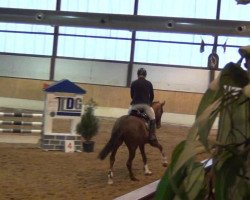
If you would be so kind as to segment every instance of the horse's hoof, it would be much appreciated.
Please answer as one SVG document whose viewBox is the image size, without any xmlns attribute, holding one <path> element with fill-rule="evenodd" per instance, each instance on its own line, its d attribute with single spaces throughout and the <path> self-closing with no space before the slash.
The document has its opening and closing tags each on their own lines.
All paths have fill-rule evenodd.
<svg viewBox="0 0 250 200">
<path fill-rule="evenodd" d="M 148 176 L 152 175 L 152 172 L 150 171 L 148 171 L 144 173 L 147 177 Z"/>
<path fill-rule="evenodd" d="M 164 167 L 167 167 L 168 165 L 167 161 L 166 163 L 162 163 L 163 168 Z"/>
<path fill-rule="evenodd" d="M 113 184 L 113 180 L 109 179 L 111 180 L 108 180 L 108 184 L 111 185 Z"/>
<path fill-rule="evenodd" d="M 148 176 L 152 175 L 152 172 L 148 169 L 146 169 L 144 173 L 147 177 Z"/>
<path fill-rule="evenodd" d="M 138 181 L 140 180 L 134 177 L 132 177 L 131 180 L 134 181 Z"/>
<path fill-rule="evenodd" d="M 162 163 L 163 167 L 167 167 L 168 165 L 167 157 L 165 155 L 162 160 Z"/>
</svg>

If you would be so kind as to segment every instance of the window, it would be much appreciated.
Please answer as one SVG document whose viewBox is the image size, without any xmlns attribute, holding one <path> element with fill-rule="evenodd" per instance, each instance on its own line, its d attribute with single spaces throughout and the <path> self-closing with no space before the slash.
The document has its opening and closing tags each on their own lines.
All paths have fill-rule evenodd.
<svg viewBox="0 0 250 200">
<path fill-rule="evenodd" d="M 150 1 L 145 0 L 143 1 L 139 1 L 138 12 L 139 15 L 160 16 L 171 17 L 196 18 L 211 19 L 216 19 L 216 14 L 217 0 L 211 0 L 207 1 L 201 0 L 156 0 Z"/>
<path fill-rule="evenodd" d="M 101 59 L 112 60 L 127 61 L 129 60 L 130 52 L 130 44 L 131 44 L 130 40 L 126 40 L 108 39 L 103 38 L 81 37 L 65 36 L 61 36 L 59 37 L 58 46 L 58 56 L 73 57 L 80 58 Z"/>
<path fill-rule="evenodd" d="M 246 21 L 250 21 L 250 17 L 249 12 L 250 8 L 250 4 L 245 5 L 239 4 L 234 0 L 222 0 L 221 3 L 221 8 L 220 19 L 225 20 L 233 20 Z"/>
<path fill-rule="evenodd" d="M 128 61 L 130 56 L 131 32 L 127 31 L 112 30 L 102 29 L 82 28 L 60 27 L 60 34 L 63 35 L 59 37 L 58 54 L 60 56 L 70 57 L 85 58 L 105 59 L 109 60 L 113 60 Z"/>
<path fill-rule="evenodd" d="M 24 54 L 47 55 L 52 55 L 52 50 L 53 36 L 54 28 L 50 26 L 36 25 L 23 24 L 13 23 L 0 23 L 0 39 L 1 43 L 0 48 L 0 52 L 17 53 Z M 54 10 L 56 6 L 56 0 L 45 0 L 41 1 L 33 0 L 7 0 L 3 1 L 0 1 L 0 7 L 12 8 L 29 9 L 35 9 Z"/>
<path fill-rule="evenodd" d="M 250 38 L 242 37 L 229 37 L 221 36 L 218 38 L 218 42 L 221 46 L 217 48 L 217 52 L 219 56 L 219 68 L 223 68 L 226 64 L 230 62 L 234 62 L 236 63 L 240 58 L 240 56 L 238 52 L 239 47 L 242 46 L 250 45 Z M 224 52 L 223 44 L 227 43 L 228 47 L 227 46 Z"/>
<path fill-rule="evenodd" d="M 0 44 L 0 52 L 15 53 L 25 54 L 44 55 L 52 55 L 52 51 L 53 35 L 30 34 L 14 33 L 10 33 L 0 32 L 0 40 L 2 44 L 1 46 Z"/>
<path fill-rule="evenodd" d="M 50 10 L 55 10 L 56 6 L 56 0 L 44 0 L 40 1 L 36 0 L 3 0 L 1 1 L 0 2 L 0 7 L 12 8 L 29 9 L 33 9 Z"/>
<path fill-rule="evenodd" d="M 12 23 L 0 23 L 0 53 L 14 54 L 15 62 L 9 62 L 4 66 L 0 65 L 3 75 L 15 76 L 13 71 L 16 71 L 17 76 L 24 77 L 32 77 L 33 71 L 35 78 L 40 78 L 48 77 L 50 70 L 55 68 L 54 74 L 56 78 L 62 78 L 69 75 L 73 80 L 81 81 L 82 73 L 90 74 L 85 77 L 84 81 L 96 84 L 112 84 L 122 86 L 126 85 L 127 78 L 127 67 L 131 54 L 132 32 L 129 30 L 118 30 L 78 27 L 70 27 L 60 26 L 58 35 L 54 35 L 55 28 L 49 25 L 35 25 Z M 194 68 L 199 71 L 207 71 L 208 56 L 212 53 L 212 49 L 215 39 L 212 35 L 185 34 L 165 32 L 158 32 L 136 31 L 134 58 L 134 62 L 145 64 L 147 66 L 154 66 L 161 67 L 163 71 L 168 72 L 167 68 L 180 68 L 177 70 L 171 69 L 170 71 L 174 73 L 180 69 L 187 68 Z M 138 0 L 138 15 L 171 17 L 176 18 L 216 19 L 216 16 L 218 0 L 185 0 Z M 72 12 L 105 13 L 112 14 L 133 15 L 134 12 L 135 0 L 61 0 L 61 10 Z M 238 50 L 239 46 L 250 45 L 250 41 L 249 37 L 229 37 L 221 35 L 218 39 L 217 53 L 219 56 L 219 68 L 223 68 L 228 62 L 237 62 L 239 58 Z M 250 4 L 246 5 L 237 5 L 236 0 L 221 0 L 220 20 L 242 20 L 242 26 L 248 27 L 250 19 L 249 14 Z M 56 10 L 57 0 L 6 0 L 0 2 L 0 7 L 7 8 L 49 10 Z M 17 64 L 19 59 L 23 62 L 26 55 L 33 63 L 38 60 L 42 60 L 44 64 L 37 67 L 30 67 L 27 69 L 26 65 Z M 124 75 L 120 75 L 119 80 L 112 77 L 104 81 L 99 79 L 104 71 L 112 72 L 113 70 Z M 56 59 L 55 65 L 51 67 L 50 59 L 52 55 L 53 47 L 53 41 L 58 36 L 57 55 L 51 59 Z M 68 70 L 72 64 L 77 65 L 71 67 L 76 71 L 66 72 L 62 70 Z M 202 42 L 204 42 L 204 51 L 200 52 Z M 200 73 L 207 77 L 208 72 Z M 132 71 L 135 69 L 136 64 L 134 63 Z M 82 71 L 83 65 L 88 66 Z M 202 91 L 203 86 L 196 91 Z M 29 72 L 25 75 L 24 70 Z M 177 83 L 176 88 L 181 84 Z M 163 88 L 159 83 L 159 88 Z M 190 74 L 194 73 L 191 69 Z"/>
<path fill-rule="evenodd" d="M 98 13 L 102 13 L 121 14 L 133 14 L 134 6 L 134 0 L 73 0 L 75 1 L 69 0 L 62 0 L 61 5 L 61 10 L 66 11 L 88 12 Z"/>
<path fill-rule="evenodd" d="M 160 64 L 164 64 L 179 65 L 195 67 L 207 67 L 207 59 L 209 54 L 211 53 L 213 41 L 214 38 L 211 36 L 202 35 L 186 34 L 162 33 L 142 32 L 138 32 L 136 45 L 135 52 L 135 61 L 138 62 L 155 63 Z M 200 53 L 200 46 L 202 39 L 206 44 L 204 53 Z"/>
</svg>

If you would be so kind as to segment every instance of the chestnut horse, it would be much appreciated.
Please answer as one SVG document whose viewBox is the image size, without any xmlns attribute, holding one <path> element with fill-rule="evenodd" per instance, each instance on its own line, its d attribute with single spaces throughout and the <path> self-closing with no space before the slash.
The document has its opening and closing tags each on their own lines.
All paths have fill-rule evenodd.
<svg viewBox="0 0 250 200">
<path fill-rule="evenodd" d="M 157 140 L 153 142 L 149 142 L 149 134 L 147 125 L 144 119 L 134 116 L 128 115 L 124 115 L 116 120 L 112 130 L 111 137 L 105 146 L 100 153 L 98 157 L 102 160 L 106 158 L 109 153 L 111 153 L 110 158 L 110 168 L 108 174 L 108 184 L 113 184 L 113 167 L 115 160 L 115 156 L 119 147 L 121 146 L 124 141 L 128 149 L 129 153 L 129 157 L 126 164 L 129 172 L 130 179 L 134 181 L 139 180 L 135 178 L 135 177 L 132 171 L 132 164 L 137 148 L 139 147 L 142 157 L 144 165 L 144 171 L 145 175 L 150 175 L 153 173 L 149 169 L 147 163 L 147 158 L 145 152 L 145 144 L 148 143 L 152 146 L 158 148 L 161 153 L 163 162 L 163 166 L 167 166 L 167 159 L 162 147 Z M 163 108 L 165 101 L 163 103 L 157 102 L 153 102 L 152 107 L 154 109 L 155 115 L 156 124 L 156 128 L 161 128 L 161 117 L 163 113 Z"/>
</svg>

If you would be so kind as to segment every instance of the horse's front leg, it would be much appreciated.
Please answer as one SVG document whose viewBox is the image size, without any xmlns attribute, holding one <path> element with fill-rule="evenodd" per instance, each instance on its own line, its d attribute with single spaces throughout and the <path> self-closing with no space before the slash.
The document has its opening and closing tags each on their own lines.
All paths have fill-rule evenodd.
<svg viewBox="0 0 250 200">
<path fill-rule="evenodd" d="M 165 153 L 163 152 L 161 152 L 162 156 L 162 165 L 165 167 L 169 166 L 168 165 L 167 157 Z"/>
<path fill-rule="evenodd" d="M 151 146 L 158 148 L 160 150 L 162 157 L 162 164 L 165 168 L 166 167 L 168 166 L 167 157 L 164 151 L 163 150 L 162 145 L 157 141 L 159 140 L 156 141 L 152 143 L 151 142 Z"/>
<path fill-rule="evenodd" d="M 152 173 L 149 169 L 147 163 L 147 158 L 145 152 L 145 147 L 146 146 L 142 145 L 138 148 L 140 148 L 140 150 L 142 157 L 144 165 L 144 174 L 147 175 L 151 175 Z"/>
</svg>

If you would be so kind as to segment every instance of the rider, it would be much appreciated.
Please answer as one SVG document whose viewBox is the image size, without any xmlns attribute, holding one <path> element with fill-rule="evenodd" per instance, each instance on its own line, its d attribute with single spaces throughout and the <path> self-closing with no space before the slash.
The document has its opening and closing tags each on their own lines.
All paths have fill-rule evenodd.
<svg viewBox="0 0 250 200">
<path fill-rule="evenodd" d="M 132 110 L 141 109 L 143 109 L 148 116 L 150 120 L 149 127 L 149 140 L 152 141 L 156 140 L 155 129 L 156 131 L 155 114 L 153 109 L 151 106 L 152 103 L 154 98 L 154 92 L 152 83 L 146 79 L 147 71 L 143 68 L 139 68 L 137 72 L 138 79 L 132 82 L 130 89 L 130 93 L 132 101 L 131 100 L 131 105 L 128 111 L 129 115 Z"/>
</svg>

